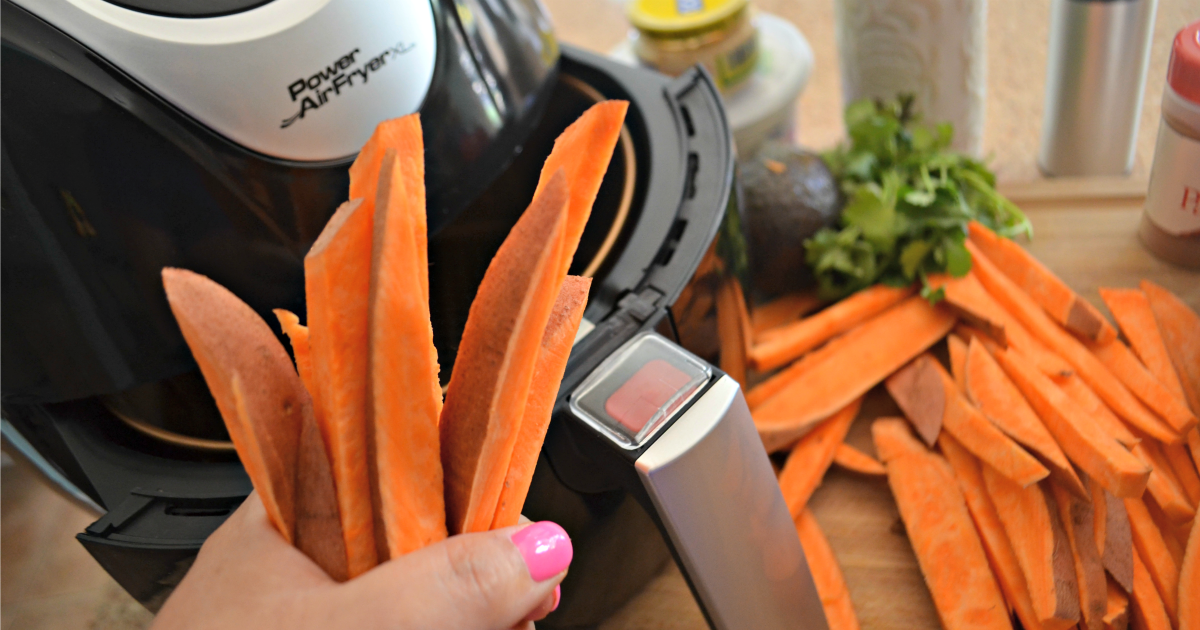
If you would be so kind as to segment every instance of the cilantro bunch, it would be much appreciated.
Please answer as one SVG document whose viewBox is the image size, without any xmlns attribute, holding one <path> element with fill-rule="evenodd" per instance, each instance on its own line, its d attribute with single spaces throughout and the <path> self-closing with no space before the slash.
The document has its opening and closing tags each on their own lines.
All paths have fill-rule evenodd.
<svg viewBox="0 0 1200 630">
<path fill-rule="evenodd" d="M 954 129 L 947 122 L 931 128 L 922 125 L 912 111 L 913 97 L 904 95 L 890 102 L 864 100 L 849 105 L 844 115 L 850 141 L 823 155 L 847 198 L 836 228 L 824 228 L 804 242 L 807 262 L 817 278 L 822 297 L 834 300 L 877 283 L 904 286 L 920 278 L 923 285 L 927 274 L 944 272 L 959 278 L 971 269 L 971 255 L 964 246 L 968 222 L 975 219 L 1002 235 L 1031 234 L 1030 222 L 1017 207 L 995 191 L 995 177 L 981 162 L 948 149 Z M 931 299 L 939 299 L 926 290 L 922 293 Z"/>
</svg>

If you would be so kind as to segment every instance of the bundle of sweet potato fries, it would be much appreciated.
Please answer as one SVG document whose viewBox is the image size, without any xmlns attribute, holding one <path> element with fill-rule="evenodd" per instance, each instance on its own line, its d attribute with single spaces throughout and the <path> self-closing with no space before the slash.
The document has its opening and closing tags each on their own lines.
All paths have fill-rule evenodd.
<svg viewBox="0 0 1200 630">
<path fill-rule="evenodd" d="M 423 145 L 420 120 L 414 114 L 381 123 L 350 168 L 350 200 L 339 207 L 304 259 L 307 327 L 291 312 L 276 310 L 279 323 L 291 341 L 295 364 L 265 321 L 229 291 L 204 276 L 181 269 L 162 270 L 169 304 L 210 388 L 244 467 L 279 532 L 338 581 L 356 577 L 382 562 L 455 534 L 516 525 L 587 299 L 590 279 L 566 275 L 620 133 L 627 107 L 623 100 L 594 105 L 560 135 L 544 165 L 534 197 L 492 260 L 472 304 L 444 401 L 430 320 Z"/>
</svg>

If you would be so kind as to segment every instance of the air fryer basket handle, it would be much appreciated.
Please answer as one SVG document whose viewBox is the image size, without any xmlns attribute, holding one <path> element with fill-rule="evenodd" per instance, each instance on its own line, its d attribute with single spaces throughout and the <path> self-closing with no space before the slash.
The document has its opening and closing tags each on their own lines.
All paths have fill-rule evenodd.
<svg viewBox="0 0 1200 630">
<path fill-rule="evenodd" d="M 824 630 L 829 627 L 792 520 L 754 425 L 740 386 L 728 375 L 721 375 L 636 461 L 635 467 L 657 516 L 658 522 L 712 627 L 723 630 L 736 628 Z"/>
</svg>

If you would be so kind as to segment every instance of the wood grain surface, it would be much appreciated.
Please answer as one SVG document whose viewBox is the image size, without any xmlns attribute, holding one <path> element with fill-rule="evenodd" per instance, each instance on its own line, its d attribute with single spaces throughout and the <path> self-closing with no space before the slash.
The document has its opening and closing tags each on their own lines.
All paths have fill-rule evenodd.
<svg viewBox="0 0 1200 630">
<path fill-rule="evenodd" d="M 1002 186 L 1002 191 L 1026 210 L 1035 228 L 1035 238 L 1026 246 L 1075 290 L 1102 309 L 1098 286 L 1135 287 L 1140 279 L 1148 278 L 1172 290 L 1195 309 L 1200 310 L 1200 273 L 1173 267 L 1154 258 L 1140 244 L 1136 235 L 1146 182 L 1126 179 L 1061 179 Z M 842 567 L 862 629 L 916 630 L 939 627 L 939 622 L 885 479 L 865 477 L 833 467 L 809 503 Z M 680 630 L 706 627 L 679 571 L 671 564 L 650 586 L 603 626 L 604 630 Z M 870 393 L 847 438 L 848 443 L 874 456 L 869 423 L 877 417 L 899 414 L 899 410 L 881 386 Z"/>
</svg>

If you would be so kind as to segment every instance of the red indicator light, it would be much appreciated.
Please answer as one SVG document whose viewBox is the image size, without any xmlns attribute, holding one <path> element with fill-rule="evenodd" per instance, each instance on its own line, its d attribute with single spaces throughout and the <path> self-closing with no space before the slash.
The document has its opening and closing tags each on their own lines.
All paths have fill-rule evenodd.
<svg viewBox="0 0 1200 630">
<path fill-rule="evenodd" d="M 689 376 L 663 359 L 655 359 L 648 362 L 634 374 L 605 401 L 605 410 L 608 415 L 626 428 L 631 434 L 636 435 L 673 396 L 692 380 Z"/>
</svg>

